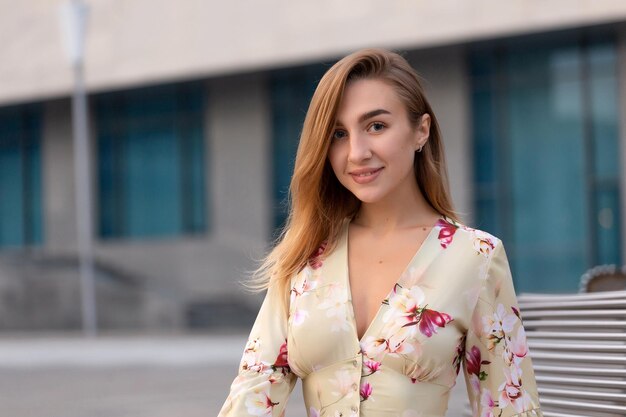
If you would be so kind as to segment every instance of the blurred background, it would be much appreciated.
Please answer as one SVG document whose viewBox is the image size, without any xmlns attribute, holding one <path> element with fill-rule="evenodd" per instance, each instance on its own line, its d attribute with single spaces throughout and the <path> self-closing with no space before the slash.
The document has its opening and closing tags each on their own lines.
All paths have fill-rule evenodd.
<svg viewBox="0 0 626 417">
<path fill-rule="evenodd" d="M 626 133 L 626 2 L 605 0 L 390 2 L 360 0 L 295 2 L 280 0 L 221 2 L 190 0 L 84 0 L 86 24 L 82 59 L 68 56 L 68 19 L 62 17 L 63 1 L 49 0 L 0 1 L 0 368 L 0 402 L 6 416 L 215 416 L 225 398 L 262 295 L 246 293 L 239 284 L 267 249 L 286 216 L 285 200 L 302 123 L 311 96 L 321 75 L 339 58 L 361 47 L 380 46 L 400 51 L 425 79 L 425 86 L 443 133 L 453 199 L 466 224 L 491 232 L 505 241 L 517 292 L 577 293 L 583 273 L 598 264 L 622 264 L 625 255 L 624 236 Z M 86 172 L 76 170 L 72 96 L 80 98 L 82 76 L 87 102 L 85 117 L 89 157 Z M 91 202 L 87 254 L 79 252 L 81 207 L 76 205 L 81 177 L 87 180 Z M 92 272 L 86 281 L 79 268 L 86 255 Z M 304 415 L 303 406 L 291 404 L 287 415 Z M 296 387 L 293 402 L 301 401 Z"/>
</svg>

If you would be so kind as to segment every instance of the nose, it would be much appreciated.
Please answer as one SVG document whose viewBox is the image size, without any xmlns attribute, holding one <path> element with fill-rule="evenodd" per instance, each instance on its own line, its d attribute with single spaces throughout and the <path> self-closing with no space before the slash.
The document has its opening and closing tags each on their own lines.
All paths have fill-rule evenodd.
<svg viewBox="0 0 626 417">
<path fill-rule="evenodd" d="M 358 135 L 354 134 L 350 136 L 349 143 L 350 147 L 348 157 L 349 162 L 357 164 L 372 157 L 372 153 L 370 147 L 369 141 L 365 137 Z"/>
</svg>

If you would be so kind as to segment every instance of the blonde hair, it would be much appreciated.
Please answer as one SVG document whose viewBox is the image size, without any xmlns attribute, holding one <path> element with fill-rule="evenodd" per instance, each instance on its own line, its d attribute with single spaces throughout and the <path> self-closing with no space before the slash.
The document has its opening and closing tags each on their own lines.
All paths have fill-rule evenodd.
<svg viewBox="0 0 626 417">
<path fill-rule="evenodd" d="M 305 118 L 297 152 L 293 176 L 290 185 L 290 208 L 286 224 L 279 235 L 273 248 L 245 286 L 254 291 L 261 291 L 275 285 L 280 304 L 285 311 L 288 304 L 291 278 L 301 270 L 318 251 L 321 245 L 326 245 L 323 253 L 328 254 L 334 249 L 344 220 L 355 215 L 360 206 L 360 201 L 337 180 L 327 159 L 331 133 L 334 127 L 337 110 L 342 99 L 346 84 L 355 79 L 380 79 L 391 85 L 406 106 L 410 121 L 416 126 L 423 114 L 427 113 L 431 116 L 430 135 L 421 152 L 416 152 L 414 166 L 416 180 L 427 202 L 438 212 L 457 222 L 459 218 L 453 209 L 449 188 L 442 140 L 438 122 L 426 97 L 420 81 L 420 77 L 405 59 L 398 54 L 384 49 L 372 48 L 354 52 L 335 63 L 322 77 L 313 95 Z"/>
</svg>

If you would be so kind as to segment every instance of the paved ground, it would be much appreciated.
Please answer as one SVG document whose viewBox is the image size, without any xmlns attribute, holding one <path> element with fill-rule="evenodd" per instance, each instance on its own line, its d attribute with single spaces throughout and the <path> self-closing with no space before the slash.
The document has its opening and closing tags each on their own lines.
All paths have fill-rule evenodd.
<svg viewBox="0 0 626 417">
<path fill-rule="evenodd" d="M 89 340 L 73 335 L 23 336 L 0 336 L 0 415 L 11 417 L 215 417 L 228 393 L 245 341 L 245 335 L 231 335 L 196 336 L 190 335 L 129 337 L 125 336 L 104 336 Z M 299 382 L 290 398 L 286 416 L 291 417 L 306 417 Z M 465 395 L 465 383 L 460 380 L 453 393 L 450 403 L 449 417 L 460 416 Z"/>
</svg>

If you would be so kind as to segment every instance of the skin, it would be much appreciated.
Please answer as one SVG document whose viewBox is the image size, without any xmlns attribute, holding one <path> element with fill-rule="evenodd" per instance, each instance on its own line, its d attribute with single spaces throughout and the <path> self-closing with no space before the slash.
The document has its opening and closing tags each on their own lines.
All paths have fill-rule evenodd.
<svg viewBox="0 0 626 417">
<path fill-rule="evenodd" d="M 416 150 L 428 141 L 431 118 L 425 113 L 415 127 L 410 123 L 406 108 L 391 85 L 380 79 L 364 79 L 350 82 L 346 87 L 337 115 L 328 155 L 329 162 L 338 180 L 362 202 L 359 212 L 349 226 L 348 249 L 349 278 L 357 327 L 357 336 L 360 338 L 376 315 L 381 302 L 390 291 L 440 216 L 426 201 L 418 186 L 413 167 Z M 351 173 L 380 169 L 373 181 L 363 184 L 358 183 Z"/>
</svg>

